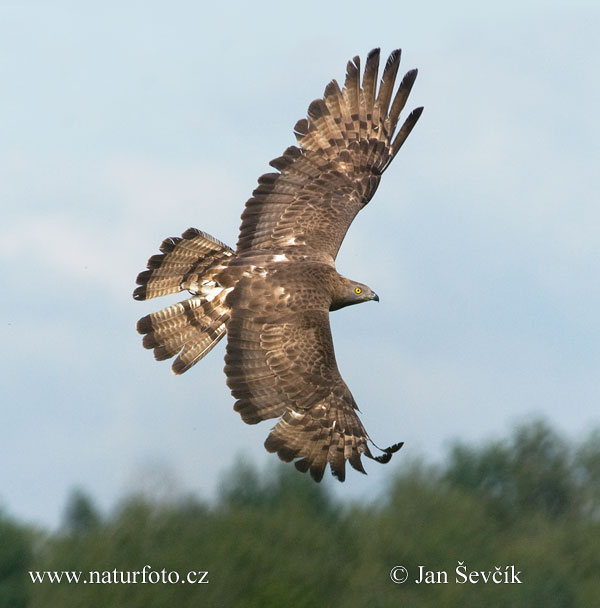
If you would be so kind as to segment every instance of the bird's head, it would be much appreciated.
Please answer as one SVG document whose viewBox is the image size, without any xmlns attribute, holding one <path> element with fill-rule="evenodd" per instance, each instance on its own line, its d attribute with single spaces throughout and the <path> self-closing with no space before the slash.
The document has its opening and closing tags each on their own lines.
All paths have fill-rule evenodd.
<svg viewBox="0 0 600 608">
<path fill-rule="evenodd" d="M 344 296 L 332 303 L 330 310 L 336 310 L 341 308 L 347 306 L 373 300 L 378 302 L 379 298 L 377 294 L 366 285 L 354 281 L 346 280 L 345 290 L 343 295 Z"/>
</svg>

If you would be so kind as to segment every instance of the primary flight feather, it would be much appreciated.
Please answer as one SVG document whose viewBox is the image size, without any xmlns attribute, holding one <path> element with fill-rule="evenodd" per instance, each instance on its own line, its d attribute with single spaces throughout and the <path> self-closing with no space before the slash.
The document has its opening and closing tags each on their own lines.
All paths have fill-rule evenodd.
<svg viewBox="0 0 600 608">
<path fill-rule="evenodd" d="M 337 369 L 328 312 L 353 304 L 380 299 L 369 287 L 341 276 L 335 269 L 335 257 L 354 216 L 371 200 L 385 171 L 418 120 L 423 108 L 414 109 L 396 131 L 399 119 L 418 71 L 408 71 L 393 94 L 400 58 L 400 50 L 390 53 L 377 88 L 380 52 L 377 48 L 368 54 L 361 82 L 360 57 L 348 61 L 343 89 L 334 79 L 326 86 L 323 98 L 311 102 L 306 119 L 299 120 L 294 129 L 298 146 L 292 146 L 269 164 L 277 171 L 263 175 L 245 207 L 236 250 L 192 227 L 178 237 L 168 238 L 159 246 L 162 253 L 151 257 L 145 270 L 138 275 L 134 299 L 143 300 L 181 291 L 192 293 L 190 298 L 142 318 L 137 325 L 145 347 L 153 349 L 157 360 L 175 357 L 172 372 L 181 375 L 207 354 L 226 333 L 228 337 L 225 361 L 226 380 L 236 401 L 233 408 L 251 425 L 270 418 L 280 418 L 265 442 L 266 449 L 320 481 L 328 462 L 334 476 L 343 482 L 346 462 L 363 473 L 361 455 L 386 463 L 402 443 L 384 449 L 382 456 L 373 456 L 368 445 L 370 439 L 357 415 L 357 404 Z"/>
</svg>

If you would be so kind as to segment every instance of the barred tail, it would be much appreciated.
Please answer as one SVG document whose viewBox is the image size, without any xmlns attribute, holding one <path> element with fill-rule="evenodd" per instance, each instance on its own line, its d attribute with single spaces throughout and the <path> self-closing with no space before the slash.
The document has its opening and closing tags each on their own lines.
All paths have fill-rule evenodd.
<svg viewBox="0 0 600 608">
<path fill-rule="evenodd" d="M 143 344 L 144 348 L 153 349 L 156 360 L 166 360 L 178 354 L 172 366 L 172 372 L 178 375 L 185 372 L 208 353 L 226 333 L 226 324 L 229 318 L 229 309 L 224 302 L 229 289 L 222 289 L 218 295 L 210 300 L 196 296 L 168 307 L 158 312 L 150 314 L 140 319 L 137 324 L 138 333 L 144 334 Z"/>
<path fill-rule="evenodd" d="M 197 291 L 204 281 L 213 277 L 234 254 L 233 250 L 220 241 L 209 235 L 194 228 L 189 228 L 179 237 L 171 237 L 164 240 L 160 246 L 161 254 L 154 255 L 148 260 L 147 269 L 139 274 L 136 281 L 139 286 L 132 292 L 135 300 L 145 300 L 187 290 L 192 292 Z"/>
<path fill-rule="evenodd" d="M 138 286 L 133 294 L 134 299 L 143 300 L 187 290 L 193 294 L 191 298 L 170 306 L 141 318 L 137 324 L 138 333 L 144 334 L 143 342 L 144 348 L 153 349 L 156 360 L 164 360 L 178 355 L 172 366 L 174 374 L 182 374 L 208 353 L 225 334 L 230 311 L 224 300 L 231 289 L 222 288 L 215 280 L 215 276 L 223 269 L 234 254 L 229 247 L 206 233 L 190 228 L 182 236 L 166 239 L 161 245 L 162 254 L 152 256 L 148 262 L 148 269 L 139 274 L 137 280 Z"/>
</svg>

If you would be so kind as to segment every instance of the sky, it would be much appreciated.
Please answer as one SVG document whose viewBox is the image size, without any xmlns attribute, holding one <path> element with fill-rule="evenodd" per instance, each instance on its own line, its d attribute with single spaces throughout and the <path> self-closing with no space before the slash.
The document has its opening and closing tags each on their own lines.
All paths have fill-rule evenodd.
<svg viewBox="0 0 600 608">
<path fill-rule="evenodd" d="M 335 311 L 331 321 L 339 368 L 360 407 L 365 428 L 380 446 L 404 440 L 405 446 L 386 467 L 366 460 L 367 477 L 351 472 L 342 486 L 328 474 L 323 482 L 339 499 L 382 496 L 387 479 L 417 457 L 441 460 L 454 440 L 479 442 L 507 434 L 514 425 L 541 416 L 567 437 L 579 438 L 600 425 L 600 293 L 599 118 L 600 10 L 595 2 L 393 2 L 211 3 L 211 7 L 191 0 L 87 3 L 1 0 L 0 5 L 0 270 L 2 274 L 0 374 L 0 509 L 23 520 L 50 527 L 58 525 L 70 490 L 83 487 L 105 511 L 135 491 L 162 497 L 193 492 L 210 501 L 223 474 L 242 458 L 264 468 L 277 459 L 262 448 L 271 423 L 247 427 L 235 412 L 222 370 L 225 341 L 188 373 L 176 378 L 143 347 L 134 326 L 138 318 L 181 298 L 135 302 L 131 296 L 137 276 L 163 239 L 195 226 L 234 246 L 243 205 L 270 161 L 294 142 L 292 127 L 333 77 L 343 82 L 346 60 L 380 45 L 383 54 L 403 48 L 401 70 L 420 69 L 406 109 L 425 105 L 422 117 L 384 177 L 374 199 L 353 223 L 337 259 L 338 271 L 375 289 L 382 301 Z"/>
</svg>

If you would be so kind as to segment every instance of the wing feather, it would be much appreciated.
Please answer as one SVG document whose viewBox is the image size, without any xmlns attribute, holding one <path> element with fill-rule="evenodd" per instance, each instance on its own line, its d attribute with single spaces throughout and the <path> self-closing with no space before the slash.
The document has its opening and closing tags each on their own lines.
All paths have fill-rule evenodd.
<svg viewBox="0 0 600 608">
<path fill-rule="evenodd" d="M 299 470 L 309 472 L 316 481 L 320 481 L 328 464 L 336 477 L 343 481 L 345 477 L 345 462 L 349 461 L 352 467 L 364 473 L 360 456 L 372 457 L 367 443 L 369 438 L 357 414 L 357 406 L 337 367 L 329 322 L 328 304 L 312 296 L 307 288 L 318 279 L 315 269 L 309 273 L 304 286 L 298 272 L 290 272 L 287 279 L 293 282 L 286 286 L 286 277 L 267 269 L 266 276 L 242 279 L 225 302 L 230 309 L 225 371 L 228 384 L 236 401 L 234 408 L 245 422 L 252 424 L 271 418 L 280 418 L 265 442 L 266 450 L 277 453 L 285 462 L 294 461 Z M 278 306 L 269 305 L 276 291 L 291 294 L 292 299 Z M 307 265 L 299 262 L 296 268 Z"/>
<path fill-rule="evenodd" d="M 388 116 L 385 122 L 385 128 L 388 133 L 392 133 L 395 131 L 400 113 L 404 108 L 415 81 L 418 73 L 418 69 L 414 69 L 406 73 L 401 82 L 395 96 Z"/>
<path fill-rule="evenodd" d="M 368 55 L 363 78 L 363 93 L 365 112 L 365 119 L 369 127 L 369 136 L 373 136 L 374 132 L 373 125 L 373 113 L 375 100 L 376 84 L 379 66 L 380 54 L 380 49 L 377 48 L 372 50 Z"/>
<path fill-rule="evenodd" d="M 401 51 L 398 49 L 391 53 L 385 65 L 374 110 L 373 124 L 378 127 L 380 123 L 384 121 L 387 114 L 390 101 L 396 77 L 399 67 Z"/>
<path fill-rule="evenodd" d="M 279 251 L 291 248 L 299 254 L 326 261 L 333 260 L 354 217 L 369 201 L 377 188 L 381 175 L 401 146 L 419 117 L 421 109 L 411 113 L 394 139 L 395 127 L 417 74 L 414 69 L 404 77 L 390 107 L 400 60 L 400 51 L 394 51 L 386 62 L 378 91 L 376 86 L 380 55 L 379 49 L 374 49 L 367 57 L 361 84 L 360 57 L 348 61 L 343 90 L 334 79 L 326 86 L 323 97 L 310 103 L 307 118 L 299 120 L 293 129 L 299 146 L 292 146 L 269 164 L 279 172 L 263 174 L 244 210 L 237 247 L 239 253 L 260 250 Z"/>
<path fill-rule="evenodd" d="M 360 58 L 356 56 L 352 60 L 347 63 L 345 83 L 344 89 L 342 92 L 346 107 L 348 108 L 350 121 L 346 126 L 350 140 L 358 140 L 360 136 L 359 114 L 360 110 Z"/>
</svg>

